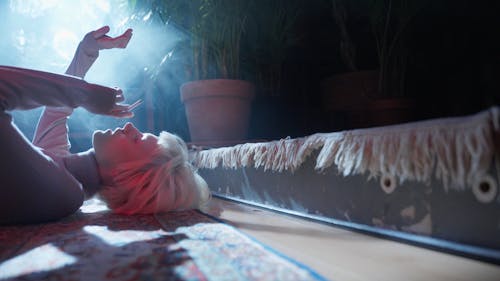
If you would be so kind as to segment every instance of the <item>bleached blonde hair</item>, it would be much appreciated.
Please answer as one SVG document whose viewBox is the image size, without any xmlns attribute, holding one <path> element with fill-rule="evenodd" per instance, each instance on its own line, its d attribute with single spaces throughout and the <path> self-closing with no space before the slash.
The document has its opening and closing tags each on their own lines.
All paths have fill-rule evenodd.
<svg viewBox="0 0 500 281">
<path fill-rule="evenodd" d="M 210 198 L 210 192 L 206 182 L 195 170 L 189 162 L 187 146 L 181 138 L 168 132 L 161 132 L 158 138 L 158 146 L 151 156 L 144 159 L 122 163 L 112 170 L 113 184 L 100 187 L 98 195 L 114 212 L 124 214 L 149 214 L 183 209 L 198 208 L 205 204 Z"/>
</svg>

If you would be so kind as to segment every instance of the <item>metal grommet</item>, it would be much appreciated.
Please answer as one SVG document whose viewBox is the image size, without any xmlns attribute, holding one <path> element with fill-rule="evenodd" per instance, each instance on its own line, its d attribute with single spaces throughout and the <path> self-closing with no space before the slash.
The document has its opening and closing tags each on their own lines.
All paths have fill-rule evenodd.
<svg viewBox="0 0 500 281">
<path fill-rule="evenodd" d="M 380 184 L 383 191 L 387 194 L 391 194 L 396 188 L 396 180 L 394 176 L 390 175 L 382 175 L 380 179 Z"/>
<path fill-rule="evenodd" d="M 478 201 L 482 203 L 489 203 L 493 201 L 496 197 L 498 191 L 497 184 L 495 180 L 492 176 L 488 175 L 485 175 L 477 179 L 472 187 L 472 191 Z"/>
</svg>

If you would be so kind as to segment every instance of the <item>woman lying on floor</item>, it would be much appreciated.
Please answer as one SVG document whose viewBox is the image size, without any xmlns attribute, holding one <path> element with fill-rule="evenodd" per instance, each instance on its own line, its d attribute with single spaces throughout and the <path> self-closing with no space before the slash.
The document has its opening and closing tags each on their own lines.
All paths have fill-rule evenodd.
<svg viewBox="0 0 500 281">
<path fill-rule="evenodd" d="M 206 182 L 196 173 L 188 162 L 186 145 L 180 138 L 164 131 L 158 136 L 138 131 L 131 123 L 115 130 L 97 131 L 93 134 L 93 149 L 73 155 L 69 151 L 67 120 L 75 108 L 80 106 L 92 113 L 124 118 L 133 116 L 129 105 L 121 103 L 124 99 L 121 90 L 88 83 L 82 79 L 19 68 L 0 66 L 0 224 L 36 223 L 59 219 L 77 211 L 84 201 L 97 194 L 115 212 L 124 214 L 151 213 L 199 207 L 210 198 Z M 98 30 L 88 33 L 80 43 L 66 74 L 83 78 L 98 56 L 99 50 L 126 47 L 132 35 L 132 29 L 115 38 L 107 36 L 109 30 L 107 26 Z M 46 105 L 38 123 L 33 142 L 29 142 L 12 121 L 12 117 L 6 111 L 30 109 Z"/>
</svg>

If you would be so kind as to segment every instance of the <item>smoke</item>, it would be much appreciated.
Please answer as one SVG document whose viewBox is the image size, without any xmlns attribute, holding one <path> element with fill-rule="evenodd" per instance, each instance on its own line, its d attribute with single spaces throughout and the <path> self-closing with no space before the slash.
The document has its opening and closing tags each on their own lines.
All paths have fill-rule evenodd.
<svg viewBox="0 0 500 281">
<path fill-rule="evenodd" d="M 112 128 L 123 125 L 126 121 L 131 121 L 141 130 L 155 132 L 159 130 L 154 111 L 168 106 L 168 100 L 179 92 L 165 91 L 159 96 L 154 75 L 158 74 L 158 68 L 173 63 L 169 61 L 176 43 L 183 38 L 183 34 L 170 25 L 164 25 L 158 20 L 152 19 L 152 13 L 134 14 L 129 11 L 128 1 L 124 0 L 11 0 L 9 1 L 0 1 L 0 17 L 2 21 L 0 28 L 0 64 L 43 70 L 59 73 L 63 73 L 69 64 L 81 38 L 88 32 L 106 25 L 111 27 L 110 36 L 116 36 L 122 33 L 128 28 L 134 28 L 134 34 L 126 50 L 118 49 L 101 51 L 100 56 L 85 78 L 89 82 L 110 86 L 116 86 L 123 89 L 127 102 L 131 103 L 138 99 L 146 101 L 135 112 L 136 116 L 128 120 L 122 120 L 109 117 L 93 115 L 81 109 L 77 109 L 70 119 L 69 123 L 73 147 L 79 150 L 90 147 L 90 136 L 94 130 Z M 41 108 L 29 111 L 13 112 L 15 122 L 28 138 L 32 138 L 34 127 L 41 112 Z M 170 84 L 169 79 L 179 79 L 173 71 L 168 79 L 161 79 L 161 85 Z"/>
</svg>

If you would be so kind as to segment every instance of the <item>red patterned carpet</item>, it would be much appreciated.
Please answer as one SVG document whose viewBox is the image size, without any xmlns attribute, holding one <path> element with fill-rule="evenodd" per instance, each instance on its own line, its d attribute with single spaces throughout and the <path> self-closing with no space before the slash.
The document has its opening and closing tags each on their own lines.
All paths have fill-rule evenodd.
<svg viewBox="0 0 500 281">
<path fill-rule="evenodd" d="M 58 222 L 36 225 L 0 227 L 0 280 L 323 280 L 323 278 L 306 267 L 278 253 L 232 227 L 198 211 L 173 212 L 161 217 L 161 225 L 155 216 L 148 215 L 122 216 L 111 213 L 97 199 L 86 202 L 79 212 Z"/>
</svg>

